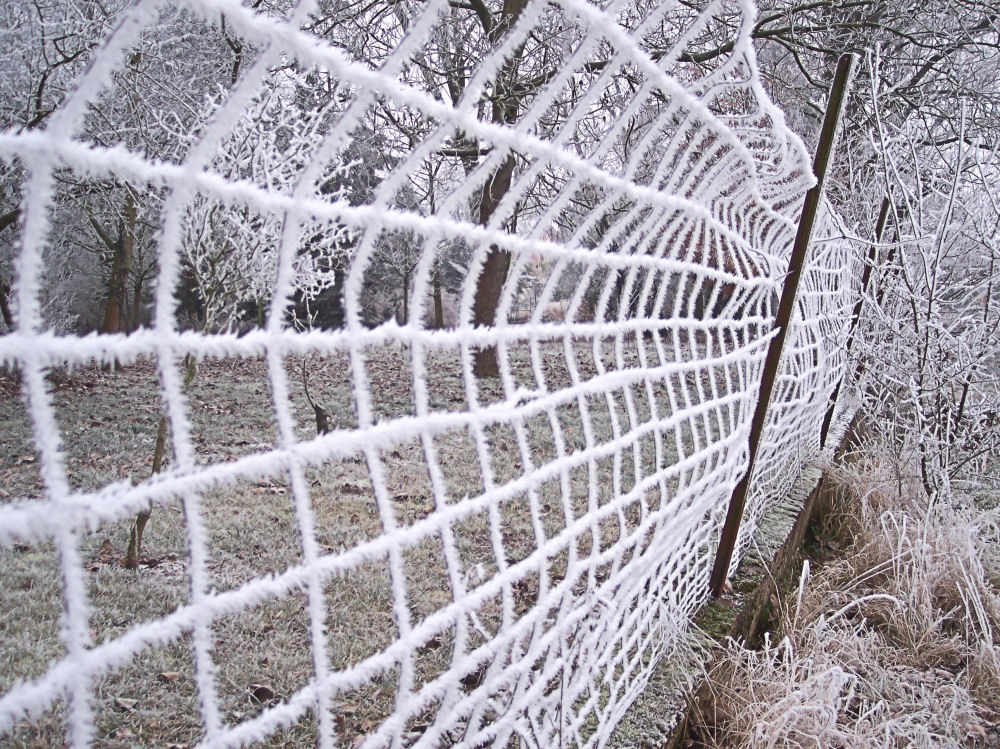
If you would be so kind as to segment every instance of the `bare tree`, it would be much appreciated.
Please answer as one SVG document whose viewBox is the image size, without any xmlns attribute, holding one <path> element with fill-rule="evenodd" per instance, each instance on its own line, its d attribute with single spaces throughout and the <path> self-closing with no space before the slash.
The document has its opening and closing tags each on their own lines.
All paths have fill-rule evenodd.
<svg viewBox="0 0 1000 749">
<path fill-rule="evenodd" d="M 926 491 L 933 493 L 952 481 L 991 482 L 988 456 L 1000 449 L 994 424 L 1000 403 L 995 363 L 1000 359 L 997 313 L 997 229 L 1000 216 L 994 190 L 1000 134 L 995 114 L 1000 95 L 996 71 L 1000 62 L 1000 9 L 988 2 L 893 3 L 865 0 L 846 4 L 778 2 L 765 4 L 754 31 L 762 49 L 760 58 L 774 95 L 802 129 L 810 129 L 815 116 L 814 93 L 826 87 L 832 59 L 845 50 L 858 50 L 866 59 L 848 114 L 839 164 L 827 191 L 835 206 L 866 236 L 874 230 L 876 210 L 885 199 L 891 208 L 886 239 L 866 306 L 869 323 L 860 346 L 870 409 L 884 421 L 896 447 L 916 454 Z"/>
</svg>

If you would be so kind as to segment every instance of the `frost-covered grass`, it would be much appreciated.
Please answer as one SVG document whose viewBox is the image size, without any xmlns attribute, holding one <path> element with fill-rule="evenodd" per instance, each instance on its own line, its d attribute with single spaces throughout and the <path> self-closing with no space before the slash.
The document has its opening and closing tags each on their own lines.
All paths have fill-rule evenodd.
<svg viewBox="0 0 1000 749">
<path fill-rule="evenodd" d="M 804 570 L 799 589 L 788 594 L 779 629 L 758 652 L 732 642 L 714 667 L 698 702 L 696 734 L 706 745 L 721 747 L 936 747 L 997 746 L 1000 740 L 996 727 L 1000 714 L 1000 511 L 981 508 L 962 496 L 941 497 L 930 503 L 916 481 L 907 479 L 897 465 L 876 451 L 862 456 L 835 473 L 840 495 L 829 523 L 825 555 Z"/>
<path fill-rule="evenodd" d="M 67 477 L 72 488 L 88 492 L 118 481 L 141 481 L 149 476 L 160 409 L 155 363 L 142 361 L 114 371 L 89 366 L 51 377 L 51 395 L 62 438 Z M 185 517 L 178 504 L 155 508 L 145 531 L 143 562 L 137 571 L 121 567 L 132 522 L 124 518 L 80 537 L 89 587 L 91 641 L 96 645 L 119 637 L 138 624 L 163 617 L 189 600 Z M 229 724 L 244 721 L 306 686 L 313 674 L 305 592 L 299 591 L 213 622 L 215 679 L 223 721 Z M 202 734 L 190 642 L 186 637 L 167 646 L 145 649 L 129 665 L 97 681 L 92 695 L 97 746 L 189 746 Z M 301 563 L 301 545 L 290 488 L 284 479 L 244 481 L 200 497 L 209 543 L 209 572 L 213 588 L 221 592 Z M 41 677 L 63 652 L 59 636 L 62 608 L 58 561 L 53 544 L 38 542 L 0 550 L 0 695 L 20 681 Z M 232 460 L 274 447 L 277 437 L 268 376 L 262 360 L 202 361 L 187 391 L 192 443 L 200 465 Z M 397 638 L 388 562 L 371 562 L 326 582 L 326 624 L 331 669 L 345 669 L 384 649 Z M 359 455 L 309 467 L 306 476 L 321 554 L 334 554 L 383 533 L 365 459 Z M 15 381 L 0 377 L 0 503 L 44 497 L 30 421 Z M 410 525 L 436 511 L 422 444 L 403 441 L 379 455 L 397 524 Z M 452 601 L 440 539 L 432 536 L 404 552 L 410 614 L 414 625 Z M 337 698 L 336 727 L 346 746 L 375 729 L 392 710 L 397 676 L 390 671 Z M 402 349 L 383 349 L 369 355 L 369 376 L 376 420 L 414 413 L 410 354 Z M 333 429 L 358 425 L 347 356 L 307 358 L 310 392 L 329 412 Z M 473 435 L 463 429 L 434 437 L 449 502 L 484 492 Z M 458 521 L 453 528 L 462 574 L 469 588 L 492 577 L 498 570 L 487 512 Z M 508 565 L 526 557 L 537 545 L 526 496 L 518 496 L 500 506 L 498 529 Z M 444 353 L 428 358 L 430 409 L 456 411 L 468 408 L 457 356 Z M 592 481 L 600 503 L 614 495 L 612 458 L 568 471 L 571 507 L 577 515 L 587 512 Z M 576 541 L 579 555 L 613 544 L 661 500 L 652 492 Z M 525 464 L 513 428 L 501 425 L 486 434 L 495 482 L 502 483 L 522 475 Z M 622 429 L 632 428 L 621 390 L 587 399 L 595 442 L 612 438 L 612 413 Z M 35 721 L 24 720 L 6 740 L 18 746 L 51 746 L 64 741 L 62 706 Z M 443 632 L 418 652 L 416 662 L 416 687 L 451 667 L 453 636 Z M 317 427 L 302 388 L 301 359 L 287 365 L 298 440 L 314 439 Z M 542 529 L 549 538 L 566 526 L 558 479 L 538 488 Z M 545 417 L 528 420 L 530 458 L 536 467 L 556 459 L 553 431 Z M 633 486 L 637 463 L 644 474 L 654 467 L 652 437 L 639 440 L 636 455 L 630 448 L 619 463 L 621 488 Z M 500 621 L 500 596 L 479 608 L 466 648 L 477 646 L 495 633 Z M 580 409 L 571 403 L 557 410 L 567 453 L 586 445 Z M 314 716 L 310 714 L 270 738 L 270 746 L 308 746 L 315 740 Z M 561 344 L 545 349 L 542 369 L 550 392 L 570 383 Z M 534 604 L 538 576 L 529 574 L 513 585 L 514 609 L 519 615 Z M 515 375 L 521 387 L 538 388 L 526 351 L 515 357 Z M 581 378 L 593 377 L 598 369 L 589 344 L 577 347 Z M 642 386 L 631 388 L 639 423 L 650 419 L 650 404 Z M 479 384 L 485 404 L 506 398 L 498 380 Z M 661 418 L 670 413 L 670 400 L 661 381 L 653 392 Z M 565 576 L 565 551 L 549 560 L 552 583 Z M 414 736 L 433 719 L 434 704 L 425 719 L 405 728 Z M 637 366 L 635 343 L 626 353 L 627 366 Z M 604 363 L 612 370 L 614 347 L 606 346 Z M 717 438 L 718 434 L 699 435 L 701 445 Z M 676 459 L 667 438 L 665 460 Z"/>
</svg>

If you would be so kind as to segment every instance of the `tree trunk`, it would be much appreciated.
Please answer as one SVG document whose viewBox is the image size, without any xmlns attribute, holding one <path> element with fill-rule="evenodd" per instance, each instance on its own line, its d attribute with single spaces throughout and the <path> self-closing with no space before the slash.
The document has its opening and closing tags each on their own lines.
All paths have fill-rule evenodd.
<svg viewBox="0 0 1000 749">
<path fill-rule="evenodd" d="M 443 305 L 441 284 L 440 277 L 440 272 L 435 262 L 433 277 L 433 294 L 434 316 L 434 324 L 435 328 L 440 329 L 444 328 Z"/>
<path fill-rule="evenodd" d="M 91 223 L 101 238 L 112 251 L 112 266 L 108 282 L 105 309 L 100 332 L 107 334 L 117 333 L 123 331 L 124 311 L 127 315 L 127 282 L 131 269 L 136 213 L 134 196 L 128 190 L 122 216 L 119 223 L 119 234 L 117 240 L 112 240 L 92 215 Z"/>
<path fill-rule="evenodd" d="M 494 325 L 497 305 L 510 267 L 511 253 L 493 244 L 490 249 L 478 279 L 473 307 L 473 325 L 487 327 Z M 518 117 L 520 96 L 513 91 L 523 45 L 515 50 L 498 72 L 494 89 L 492 118 L 495 123 L 510 125 L 516 123 Z M 508 154 L 485 184 L 480 202 L 479 223 L 484 226 L 488 224 L 498 205 L 510 189 L 515 163 L 514 154 Z M 517 20 L 528 0 L 503 0 L 503 20 L 488 31 L 495 45 Z M 477 349 L 474 355 L 474 372 L 478 377 L 499 376 L 499 367 L 495 345 Z"/>
<path fill-rule="evenodd" d="M 7 328 L 7 332 L 13 332 L 14 328 L 14 322 L 12 312 L 9 305 L 9 296 L 11 292 L 11 286 L 0 276 L 0 313 Z M 4 214 L 0 215 L 0 231 L 16 223 L 20 215 L 20 209 L 14 209 Z"/>
<path fill-rule="evenodd" d="M 408 272 L 403 274 L 402 283 L 402 298 L 401 325 L 406 325 L 408 321 L 409 291 L 410 279 L 410 273 Z"/>
<path fill-rule="evenodd" d="M 502 289 L 510 267 L 511 253 L 493 244 L 489 251 L 482 270 L 478 278 L 473 308 L 473 322 L 475 326 L 491 326 L 495 323 L 496 311 Z M 480 208 L 480 223 L 485 226 L 510 187 L 515 161 L 513 155 L 508 155 L 494 173 L 483 191 Z M 474 372 L 478 377 L 499 376 L 499 367 L 495 345 L 478 349 L 474 356 Z"/>
<path fill-rule="evenodd" d="M 0 231 L 15 223 L 18 219 L 20 215 L 20 209 L 16 208 L 0 216 Z"/>
<path fill-rule="evenodd" d="M 130 533 L 130 539 L 126 555 L 121 561 L 122 566 L 128 569 L 137 569 L 142 558 L 142 536 L 146 525 L 151 515 L 151 507 L 137 513 L 135 523 Z M 161 471 L 166 447 L 167 429 L 167 420 L 165 415 L 161 415 L 158 427 L 152 466 L 151 475 L 155 475 Z"/>
<path fill-rule="evenodd" d="M 2 313 L 3 320 L 7 328 L 7 332 L 13 332 L 14 328 L 13 316 L 8 301 L 11 289 L 4 279 L 0 276 L 0 313 Z"/>
<path fill-rule="evenodd" d="M 145 276 L 144 271 L 134 274 L 132 302 L 129 325 L 129 332 L 133 332 L 140 326 L 142 292 L 145 280 Z"/>
<path fill-rule="evenodd" d="M 121 315 L 124 273 L 120 264 L 120 255 L 116 252 L 113 257 L 112 268 L 107 287 L 105 307 L 101 327 L 101 332 L 107 334 L 119 333 L 121 325 Z"/>
<path fill-rule="evenodd" d="M 502 288 L 508 274 L 511 257 L 511 252 L 492 246 L 488 254 L 483 269 L 479 277 L 474 303 L 474 321 L 477 326 L 492 326 L 495 321 L 496 309 Z M 499 365 L 495 346 L 486 346 L 475 351 L 474 372 L 478 377 L 499 376 Z"/>
</svg>

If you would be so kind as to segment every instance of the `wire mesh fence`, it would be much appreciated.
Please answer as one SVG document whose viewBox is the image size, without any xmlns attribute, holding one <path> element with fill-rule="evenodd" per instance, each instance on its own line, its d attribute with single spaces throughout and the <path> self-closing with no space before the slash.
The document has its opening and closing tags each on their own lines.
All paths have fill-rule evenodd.
<svg viewBox="0 0 1000 749">
<path fill-rule="evenodd" d="M 8 489 L 0 507 L 0 564 L 13 584 L 0 593 L 9 638 L 0 672 L 0 736 L 87 745 L 494 746 L 600 746 L 705 597 L 717 536 L 730 492 L 746 464 L 746 435 L 799 203 L 811 182 L 805 150 L 763 90 L 751 45 L 751 3 L 534 2 L 310 3 L 139 0 L 97 9 L 55 2 L 47 23 L 88 41 L 60 71 L 66 93 L 41 122 L 0 132 L 0 152 L 21 207 L 17 230 L 2 237 L 15 269 L 15 329 L 0 339 L 0 358 L 21 383 L 5 393 L 2 417 L 13 438 L 3 457 Z M 744 548 L 760 515 L 818 449 L 818 428 L 844 364 L 842 350 L 859 269 L 854 250 L 830 214 L 811 251 L 738 547 Z M 80 335 L 63 313 L 80 235 L 117 225 L 104 253 L 102 335 Z M 134 570 L 118 562 L 137 514 L 152 512 Z M 166 428 L 162 467 L 153 460 L 159 422 Z"/>
</svg>

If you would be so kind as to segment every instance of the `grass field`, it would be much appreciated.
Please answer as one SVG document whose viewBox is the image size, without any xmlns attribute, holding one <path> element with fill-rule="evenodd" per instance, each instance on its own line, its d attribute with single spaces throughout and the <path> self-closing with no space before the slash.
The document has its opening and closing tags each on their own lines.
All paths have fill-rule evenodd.
<svg viewBox="0 0 1000 749">
<path fill-rule="evenodd" d="M 451 504 L 484 494 L 484 474 L 499 487 L 586 448 L 585 416 L 595 445 L 633 432 L 628 447 L 556 472 L 534 487 L 451 523 L 462 585 L 469 590 L 494 577 L 500 567 L 518 563 L 582 515 L 633 489 L 642 479 L 677 461 L 677 448 L 706 451 L 703 462 L 665 477 L 571 541 L 581 559 L 612 547 L 669 504 L 680 484 L 697 481 L 722 460 L 709 446 L 734 427 L 737 403 L 718 408 L 712 418 L 685 418 L 663 430 L 659 447 L 648 425 L 654 407 L 660 420 L 731 390 L 740 380 L 734 364 L 697 365 L 648 381 L 644 375 L 604 392 L 585 393 L 525 418 L 522 425 L 498 423 L 477 434 L 470 427 L 441 432 L 429 439 L 438 459 L 433 461 L 420 439 L 402 440 L 378 452 L 394 526 L 406 529 Z M 50 376 L 52 402 L 62 435 L 67 478 L 74 491 L 96 491 L 115 481 L 141 482 L 149 477 L 161 408 L 156 367 L 148 360 L 114 370 L 85 366 Z M 155 507 L 144 537 L 144 557 L 137 571 L 121 567 L 132 521 L 124 518 L 82 536 L 80 547 L 89 585 L 91 643 L 109 642 L 142 623 L 162 618 L 189 601 L 186 520 L 179 502 Z M 292 696 L 312 680 L 313 670 L 305 592 L 298 590 L 213 622 L 215 679 L 222 721 L 237 724 Z M 166 646 L 145 648 L 125 667 L 96 680 L 92 694 L 98 746 L 190 746 L 202 735 L 191 643 L 187 635 Z M 213 592 L 230 591 L 267 575 L 280 574 L 303 561 L 299 527 L 288 479 L 277 476 L 219 487 L 199 497 L 209 542 L 208 570 Z M 186 391 L 192 443 L 199 466 L 232 461 L 274 448 L 278 439 L 266 366 L 261 359 L 202 361 Z M 38 543 L 0 550 L 0 695 L 22 680 L 38 679 L 63 653 L 59 635 L 62 606 L 59 563 L 52 543 Z M 331 669 L 346 669 L 382 651 L 399 637 L 388 558 L 366 562 L 325 582 L 326 635 Z M 360 453 L 311 465 L 305 473 L 320 554 L 336 554 L 381 536 L 388 528 L 375 496 L 366 458 Z M 30 421 L 15 377 L 7 372 L 0 381 L 0 502 L 44 497 Z M 451 603 L 453 587 L 440 536 L 430 535 L 402 550 L 408 615 L 414 625 Z M 652 341 L 630 339 L 617 354 L 610 341 L 596 358 L 591 344 L 574 344 L 579 383 L 618 369 L 639 373 L 639 344 L 653 366 L 714 356 L 720 345 L 690 336 L 682 347 L 655 348 Z M 372 734 L 392 710 L 399 673 L 388 669 L 336 697 L 335 726 L 347 747 Z M 506 393 L 498 380 L 480 382 L 480 405 L 517 402 L 574 385 L 561 344 L 545 344 L 534 362 L 527 350 L 515 352 L 513 372 L 523 393 Z M 410 353 L 399 347 L 366 352 L 375 422 L 415 414 Z M 347 355 L 306 358 L 310 393 L 328 412 L 333 430 L 357 428 L 358 418 Z M 427 359 L 429 412 L 460 412 L 470 408 L 456 354 L 432 353 Z M 541 569 L 521 577 L 508 591 L 516 617 L 535 606 L 543 573 L 550 588 L 564 578 L 570 549 L 568 544 Z M 428 639 L 416 654 L 415 689 L 450 669 L 456 630 L 449 628 Z M 56 706 L 38 720 L 23 720 L 8 739 L 18 746 L 48 746 L 62 742 L 63 707 Z M 502 593 L 470 612 L 465 652 L 491 639 L 504 622 Z M 315 439 L 317 426 L 303 390 L 301 359 L 286 361 L 299 441 Z M 271 735 L 269 746 L 304 746 L 314 740 L 314 717 L 308 712 L 294 725 Z M 409 720 L 404 733 L 415 739 L 433 721 L 439 701 Z M 615 565 L 605 564 L 593 576 L 570 581 L 577 596 L 606 579 Z M 439 464 L 443 491 L 436 504 L 428 462 Z M 476 688 L 476 673 L 462 681 L 466 692 Z M 625 556 L 642 554 L 643 544 L 635 542 Z"/>
</svg>

